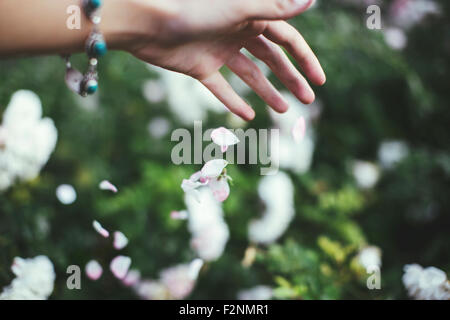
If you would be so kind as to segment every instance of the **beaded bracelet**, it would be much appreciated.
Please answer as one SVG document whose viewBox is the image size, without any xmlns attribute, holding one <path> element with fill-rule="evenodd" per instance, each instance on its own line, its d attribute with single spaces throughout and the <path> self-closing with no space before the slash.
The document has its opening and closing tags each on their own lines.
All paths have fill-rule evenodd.
<svg viewBox="0 0 450 320">
<path fill-rule="evenodd" d="M 85 97 L 96 92 L 98 88 L 98 75 L 97 70 L 98 58 L 106 54 L 107 48 L 105 40 L 98 27 L 101 21 L 100 13 L 100 9 L 102 5 L 102 0 L 82 0 L 82 7 L 84 12 L 87 17 L 93 24 L 93 29 L 86 41 L 85 46 L 85 50 L 89 60 L 88 70 L 83 74 L 76 69 L 72 68 L 70 61 L 70 55 L 62 57 L 66 60 L 66 73 L 65 80 L 68 87 L 73 91 Z"/>
</svg>

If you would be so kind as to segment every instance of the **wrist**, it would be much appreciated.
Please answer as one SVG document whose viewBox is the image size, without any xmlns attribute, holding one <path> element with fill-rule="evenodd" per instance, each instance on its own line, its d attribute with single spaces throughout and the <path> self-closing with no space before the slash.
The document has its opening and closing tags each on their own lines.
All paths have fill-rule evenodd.
<svg viewBox="0 0 450 320">
<path fill-rule="evenodd" d="M 167 3 L 170 1 L 148 0 L 104 0 L 105 2 L 102 14 L 102 22 L 100 27 L 104 35 L 109 48 L 116 50 L 122 50 L 132 52 L 146 43 L 151 42 L 159 42 L 167 24 L 175 10 Z"/>
</svg>

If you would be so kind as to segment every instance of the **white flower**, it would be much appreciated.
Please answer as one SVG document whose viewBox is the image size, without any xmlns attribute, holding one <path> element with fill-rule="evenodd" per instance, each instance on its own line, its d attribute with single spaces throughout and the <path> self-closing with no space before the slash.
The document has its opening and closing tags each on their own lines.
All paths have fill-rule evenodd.
<svg viewBox="0 0 450 320">
<path fill-rule="evenodd" d="M 294 188 L 291 180 L 287 174 L 280 171 L 276 175 L 266 176 L 262 178 L 259 184 L 258 191 L 259 196 L 264 203 L 266 208 L 262 218 L 250 222 L 248 233 L 251 241 L 264 244 L 272 243 L 282 236 L 288 227 L 295 214 L 294 207 Z"/>
<path fill-rule="evenodd" d="M 59 201 L 63 204 L 67 205 L 71 204 L 76 201 L 77 196 L 76 192 L 73 186 L 67 184 L 63 184 L 63 185 L 58 186 L 56 190 L 56 195 Z"/>
<path fill-rule="evenodd" d="M 49 259 L 45 256 L 38 256 L 34 258 L 26 259 L 16 257 L 11 268 L 11 269 L 16 276 L 9 287 L 5 288 L 4 292 L 0 296 L 0 300 L 44 300 L 48 298 L 53 291 L 55 276 L 53 265 Z"/>
<path fill-rule="evenodd" d="M 199 194 L 197 189 L 203 186 L 208 186 L 212 192 L 213 196 L 217 201 L 222 202 L 226 200 L 231 192 L 227 180 L 232 179 L 223 172 L 228 163 L 226 160 L 220 159 L 214 159 L 207 162 L 200 171 L 195 173 L 188 179 L 183 179 L 181 187 L 186 194 L 193 194 L 199 202 Z"/>
<path fill-rule="evenodd" d="M 370 162 L 357 160 L 353 163 L 352 170 L 353 175 L 359 187 L 365 189 L 369 189 L 375 186 L 379 179 L 380 171 L 378 167 L 374 164 Z"/>
<path fill-rule="evenodd" d="M 104 237 L 107 238 L 109 237 L 109 231 L 104 228 L 103 227 L 98 221 L 94 220 L 92 226 L 93 224 L 93 227 L 96 231 L 97 232 Z"/>
<path fill-rule="evenodd" d="M 31 91 L 21 90 L 13 94 L 10 102 L 3 115 L 3 120 L 0 128 L 0 190 L 6 189 L 17 180 L 27 181 L 35 178 L 48 160 L 55 147 L 57 138 L 57 132 L 52 120 L 48 118 L 41 118 L 42 114 L 42 107 L 38 96 Z"/>
<path fill-rule="evenodd" d="M 201 259 L 208 261 L 216 260 L 222 255 L 229 237 L 229 229 L 223 218 L 223 213 L 220 203 L 215 200 L 210 189 L 206 188 L 202 188 L 199 192 L 199 203 L 192 194 L 185 194 L 185 202 L 189 213 L 188 228 L 192 235 L 191 244 L 193 248 Z"/>
<path fill-rule="evenodd" d="M 268 286 L 261 285 L 248 289 L 239 291 L 238 294 L 238 300 L 270 300 L 273 296 L 273 289 Z"/>
<path fill-rule="evenodd" d="M 432 0 L 395 0 L 391 6 L 391 17 L 392 23 L 403 28 L 408 29 L 421 22 L 427 15 L 432 14 L 439 14 L 441 11 L 440 7 Z"/>
<path fill-rule="evenodd" d="M 401 29 L 399 28 L 387 28 L 384 32 L 384 36 L 385 40 L 389 47 L 390 47 L 395 50 L 401 50 L 405 48 L 407 44 L 408 40 L 406 33 Z"/>
<path fill-rule="evenodd" d="M 388 141 L 382 142 L 378 150 L 378 158 L 380 162 L 382 167 L 389 169 L 394 167 L 398 163 L 408 156 L 409 152 L 409 148 L 405 142 L 401 141 L 397 141 L 393 140 L 394 141 Z"/>
<path fill-rule="evenodd" d="M 202 259 L 196 259 L 189 263 L 177 265 L 163 270 L 160 273 L 160 278 L 157 280 L 147 280 L 139 281 L 134 287 L 137 293 L 141 298 L 151 300 L 174 299 L 180 300 L 185 298 L 190 295 L 195 286 L 198 274 L 203 264 Z"/>
<path fill-rule="evenodd" d="M 358 255 L 358 262 L 366 269 L 370 268 L 374 266 L 379 267 L 381 267 L 382 263 L 381 258 L 381 251 L 378 247 L 374 246 L 367 246 L 360 251 Z"/>
<path fill-rule="evenodd" d="M 180 122 L 186 125 L 193 125 L 194 121 L 206 120 L 208 111 L 224 113 L 226 109 L 223 105 L 209 90 L 196 80 L 188 76 L 175 72 L 170 71 L 150 65 L 148 65 L 150 70 L 155 71 L 159 74 L 160 78 L 161 84 L 165 91 L 170 109 L 174 115 Z M 149 91 L 148 87 L 146 87 L 144 92 Z M 146 93 L 147 98 L 150 98 L 148 93 Z"/>
<path fill-rule="evenodd" d="M 419 300 L 450 300 L 450 284 L 445 273 L 440 269 L 433 267 L 423 268 L 417 264 L 413 264 L 404 266 L 404 274 L 402 280 L 410 296 Z"/>
</svg>

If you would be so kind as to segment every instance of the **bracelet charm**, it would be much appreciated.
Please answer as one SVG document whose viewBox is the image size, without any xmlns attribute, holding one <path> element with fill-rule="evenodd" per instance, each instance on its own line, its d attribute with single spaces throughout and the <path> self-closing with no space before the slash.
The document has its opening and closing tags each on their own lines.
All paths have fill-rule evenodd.
<svg viewBox="0 0 450 320">
<path fill-rule="evenodd" d="M 82 7 L 86 16 L 94 25 L 93 29 L 87 39 L 85 45 L 85 51 L 89 59 L 89 63 L 88 70 L 83 74 L 71 66 L 70 60 L 70 56 L 64 56 L 66 63 L 66 73 L 65 80 L 68 87 L 73 91 L 84 97 L 95 93 L 98 88 L 98 76 L 97 69 L 98 59 L 107 53 L 107 47 L 106 42 L 98 27 L 101 21 L 100 10 L 102 4 L 102 0 L 82 0 Z"/>
</svg>

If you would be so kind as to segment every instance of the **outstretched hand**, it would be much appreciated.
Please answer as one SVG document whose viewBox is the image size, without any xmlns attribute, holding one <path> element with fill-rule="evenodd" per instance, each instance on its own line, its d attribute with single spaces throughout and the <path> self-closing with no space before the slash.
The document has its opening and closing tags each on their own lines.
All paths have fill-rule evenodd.
<svg viewBox="0 0 450 320">
<path fill-rule="evenodd" d="M 253 89 L 270 107 L 279 112 L 285 112 L 288 108 L 288 103 L 264 75 L 253 61 L 241 52 L 242 47 L 246 49 L 255 57 L 264 62 L 290 91 L 301 101 L 307 105 L 315 100 L 314 92 L 305 78 L 294 66 L 281 48 L 285 48 L 299 64 L 305 76 L 315 85 L 321 85 L 325 83 L 326 78 L 318 60 L 299 32 L 283 20 L 296 16 L 309 8 L 315 0 L 167 0 L 166 21 L 160 29 L 156 38 L 142 41 L 129 51 L 137 57 L 149 63 L 194 77 L 209 89 L 229 110 L 246 120 L 254 119 L 255 112 L 231 87 L 219 70 L 225 65 Z"/>
</svg>

